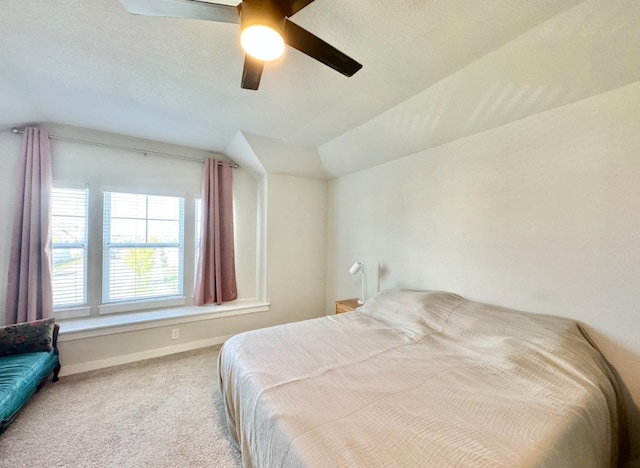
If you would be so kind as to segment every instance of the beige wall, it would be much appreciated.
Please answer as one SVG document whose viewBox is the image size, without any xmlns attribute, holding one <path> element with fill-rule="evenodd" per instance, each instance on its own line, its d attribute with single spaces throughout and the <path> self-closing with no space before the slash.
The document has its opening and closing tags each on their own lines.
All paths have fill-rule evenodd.
<svg viewBox="0 0 640 468">
<path fill-rule="evenodd" d="M 316 317 L 324 315 L 326 288 L 326 212 L 327 182 L 280 174 L 268 174 L 267 246 L 267 299 L 272 305 L 272 311 L 279 321 L 286 322 Z"/>
<path fill-rule="evenodd" d="M 0 133 L 0 325 L 5 325 L 5 311 L 7 276 L 7 270 L 10 256 L 11 218 L 14 209 L 15 197 L 15 187 L 14 182 L 19 169 L 18 162 L 18 157 L 21 150 L 21 138 L 13 134 L 9 131 L 4 131 Z"/>
<path fill-rule="evenodd" d="M 190 322 L 186 321 L 172 320 L 171 325 L 155 326 L 159 323 L 152 323 L 150 328 L 131 330 L 128 326 L 112 330 L 111 334 L 85 337 L 70 335 L 61 335 L 59 344 L 60 358 L 62 366 L 61 376 L 170 354 L 222 343 L 231 336 L 249 330 L 277 324 L 269 311 L 248 314 Z M 180 338 L 171 340 L 171 333 L 174 328 L 179 328 Z"/>
<path fill-rule="evenodd" d="M 618 372 L 635 404 L 628 403 L 639 434 L 638 406 L 640 402 L 640 157 L 640 82 L 610 92 L 528 118 L 330 182 L 328 209 L 328 313 L 335 299 L 355 297 L 359 294 L 358 282 L 346 271 L 356 258 L 364 260 L 369 267 L 368 284 L 370 293 L 379 289 L 394 288 L 450 290 L 472 299 L 529 311 L 572 317 L 583 323 Z"/>
</svg>

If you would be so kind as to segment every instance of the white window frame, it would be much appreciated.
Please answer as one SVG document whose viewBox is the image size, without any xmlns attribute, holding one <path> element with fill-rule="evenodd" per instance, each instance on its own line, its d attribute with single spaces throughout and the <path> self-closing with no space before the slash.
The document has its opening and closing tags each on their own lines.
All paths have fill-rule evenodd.
<svg viewBox="0 0 640 468">
<path fill-rule="evenodd" d="M 173 306 L 184 305 L 186 301 L 183 294 L 184 288 L 184 252 L 185 244 L 184 240 L 185 222 L 185 198 L 183 194 L 161 194 L 144 191 L 134 191 L 118 188 L 104 189 L 103 196 L 103 212 L 102 221 L 103 239 L 102 266 L 103 276 L 101 287 L 102 304 L 98 306 L 98 314 L 108 314 Z M 177 283 L 178 287 L 178 292 L 172 295 L 141 298 L 129 298 L 121 300 L 115 300 L 109 297 L 110 285 L 108 280 L 109 276 L 109 257 L 111 249 L 118 248 L 143 248 L 146 247 L 160 248 L 165 247 L 177 247 L 179 254 L 178 264 L 179 268 Z M 111 224 L 111 193 L 120 193 L 150 196 L 157 196 L 177 198 L 180 203 L 179 236 L 179 243 L 109 243 Z M 146 218 L 147 223 L 150 218 Z"/>
<path fill-rule="evenodd" d="M 200 246 L 202 223 L 202 198 L 194 198 L 194 290 L 197 279 L 197 273 L 198 267 Z"/>
</svg>

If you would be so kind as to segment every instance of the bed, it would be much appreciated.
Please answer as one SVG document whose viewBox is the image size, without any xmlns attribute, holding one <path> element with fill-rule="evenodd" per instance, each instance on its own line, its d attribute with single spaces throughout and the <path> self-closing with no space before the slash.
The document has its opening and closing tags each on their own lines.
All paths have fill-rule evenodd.
<svg viewBox="0 0 640 468">
<path fill-rule="evenodd" d="M 604 359 L 575 321 L 555 317 L 530 314 L 471 301 L 447 292 L 382 291 L 356 311 L 247 332 L 228 339 L 218 357 L 218 378 L 226 407 L 228 428 L 241 453 L 244 467 L 540 467 L 604 467 L 617 465 L 618 423 L 618 395 L 616 383 Z"/>
</svg>

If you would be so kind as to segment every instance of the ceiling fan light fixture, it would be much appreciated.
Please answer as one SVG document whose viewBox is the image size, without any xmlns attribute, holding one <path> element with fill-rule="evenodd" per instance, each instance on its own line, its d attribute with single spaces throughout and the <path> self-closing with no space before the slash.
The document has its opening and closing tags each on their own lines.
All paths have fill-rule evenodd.
<svg viewBox="0 0 640 468">
<path fill-rule="evenodd" d="M 241 44 L 246 53 L 258 60 L 265 61 L 272 61 L 281 57 L 284 52 L 285 44 L 281 34 L 276 30 L 268 26 L 259 24 L 254 24 L 243 29 L 240 38 Z"/>
<path fill-rule="evenodd" d="M 253 58 L 264 62 L 276 60 L 284 54 L 285 44 L 283 36 L 285 16 L 277 0 L 243 0 L 239 7 L 241 30 L 240 42 L 245 52 Z"/>
<path fill-rule="evenodd" d="M 235 6 L 216 2 L 221 0 L 119 0 L 130 13 L 148 16 L 169 17 L 240 24 L 240 44 L 245 52 L 241 85 L 243 89 L 258 90 L 265 62 L 277 60 L 284 52 L 285 44 L 344 75 L 350 77 L 363 67 L 362 65 L 326 42 L 288 19 L 299 11 L 311 4 L 314 0 L 242 0 Z"/>
</svg>

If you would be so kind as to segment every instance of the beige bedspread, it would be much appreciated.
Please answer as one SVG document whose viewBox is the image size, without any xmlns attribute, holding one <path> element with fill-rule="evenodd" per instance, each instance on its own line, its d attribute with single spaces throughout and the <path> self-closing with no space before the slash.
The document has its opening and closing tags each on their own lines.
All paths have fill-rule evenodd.
<svg viewBox="0 0 640 468">
<path fill-rule="evenodd" d="M 453 294 L 440 292 L 383 291 L 354 312 L 243 333 L 228 340 L 220 352 L 218 368 L 229 428 L 241 451 L 245 467 L 542 467 L 603 467 L 616 465 L 617 447 L 616 395 L 608 368 L 598 352 L 586 340 L 575 322 L 554 317 L 528 314 L 469 301 Z"/>
</svg>

